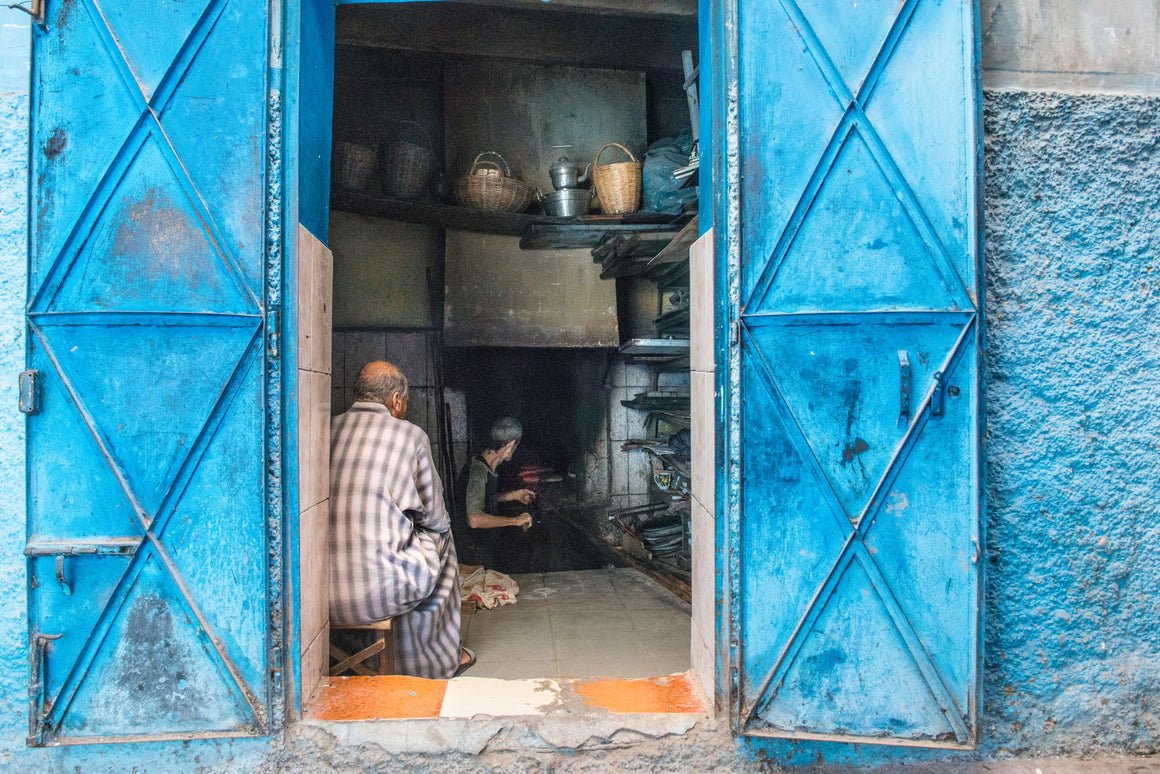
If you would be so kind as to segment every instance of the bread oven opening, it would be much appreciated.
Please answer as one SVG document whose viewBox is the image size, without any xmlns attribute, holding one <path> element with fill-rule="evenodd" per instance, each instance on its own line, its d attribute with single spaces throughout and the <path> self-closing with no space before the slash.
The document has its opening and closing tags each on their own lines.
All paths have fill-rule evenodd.
<svg viewBox="0 0 1160 774">
<path fill-rule="evenodd" d="M 499 503 L 499 515 L 514 516 L 527 511 L 534 520 L 530 529 L 505 528 L 489 543 L 495 569 L 507 573 L 552 572 L 626 566 L 627 562 L 607 545 L 602 534 L 611 496 L 608 407 L 612 387 L 608 380 L 616 357 L 606 350 L 580 349 L 537 349 L 488 347 L 448 349 L 445 359 L 447 388 L 464 396 L 468 459 L 488 449 L 492 425 L 501 417 L 515 417 L 522 425 L 523 437 L 510 460 L 496 468 L 498 492 L 528 489 L 536 494 L 529 506 L 518 502 Z M 456 503 L 464 495 L 462 470 L 457 471 Z M 488 540 L 481 531 L 475 530 L 481 541 Z"/>
</svg>

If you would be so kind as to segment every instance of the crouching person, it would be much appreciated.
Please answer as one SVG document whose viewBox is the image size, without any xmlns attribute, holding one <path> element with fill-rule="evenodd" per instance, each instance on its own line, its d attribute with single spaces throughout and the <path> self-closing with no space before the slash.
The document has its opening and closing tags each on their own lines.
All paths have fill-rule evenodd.
<svg viewBox="0 0 1160 774">
<path fill-rule="evenodd" d="M 332 420 L 330 484 L 330 618 L 334 625 L 363 625 L 393 618 L 396 672 L 432 679 L 448 679 L 474 663 L 474 655 L 460 646 L 461 609 L 457 558 L 443 497 L 443 487 L 434 465 L 428 437 L 419 427 L 406 421 L 408 390 L 406 377 L 390 363 L 379 361 L 366 364 L 359 376 L 353 407 Z"/>
</svg>

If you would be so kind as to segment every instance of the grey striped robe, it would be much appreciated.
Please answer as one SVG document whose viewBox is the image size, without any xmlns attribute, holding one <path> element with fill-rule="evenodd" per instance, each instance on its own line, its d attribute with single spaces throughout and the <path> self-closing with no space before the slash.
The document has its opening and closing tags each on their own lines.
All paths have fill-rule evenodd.
<svg viewBox="0 0 1160 774">
<path fill-rule="evenodd" d="M 451 677 L 459 663 L 460 611 L 458 564 L 441 482 L 435 469 L 427 436 L 418 426 L 391 416 L 384 404 L 357 401 L 349 411 L 332 419 L 331 439 L 330 618 L 335 625 L 367 624 L 395 616 L 395 663 L 399 673 L 438 679 Z"/>
</svg>

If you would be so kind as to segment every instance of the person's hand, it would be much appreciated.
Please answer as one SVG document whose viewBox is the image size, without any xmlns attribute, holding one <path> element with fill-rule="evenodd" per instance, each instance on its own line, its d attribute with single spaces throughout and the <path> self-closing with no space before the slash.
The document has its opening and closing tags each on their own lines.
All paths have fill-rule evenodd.
<svg viewBox="0 0 1160 774">
<path fill-rule="evenodd" d="M 515 525 L 521 527 L 525 533 L 532 525 L 532 518 L 530 514 L 525 512 L 515 518 Z"/>
<path fill-rule="evenodd" d="M 521 503 L 521 504 L 528 505 L 535 499 L 535 492 L 528 489 L 521 489 L 514 492 L 512 499 Z"/>
</svg>

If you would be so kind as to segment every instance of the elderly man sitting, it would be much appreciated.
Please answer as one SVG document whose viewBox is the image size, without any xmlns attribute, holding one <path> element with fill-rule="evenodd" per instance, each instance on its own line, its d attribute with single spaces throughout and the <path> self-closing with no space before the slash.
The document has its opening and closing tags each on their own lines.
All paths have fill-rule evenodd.
<svg viewBox="0 0 1160 774">
<path fill-rule="evenodd" d="M 461 615 L 457 559 L 440 479 L 435 469 L 427 434 L 405 420 L 409 390 L 405 376 L 390 363 L 380 361 L 367 364 L 359 375 L 353 407 L 331 421 L 330 618 L 335 625 L 363 625 L 395 617 L 395 662 L 399 673 L 435 679 L 450 678 L 474 663 L 474 655 L 460 646 Z"/>
</svg>

